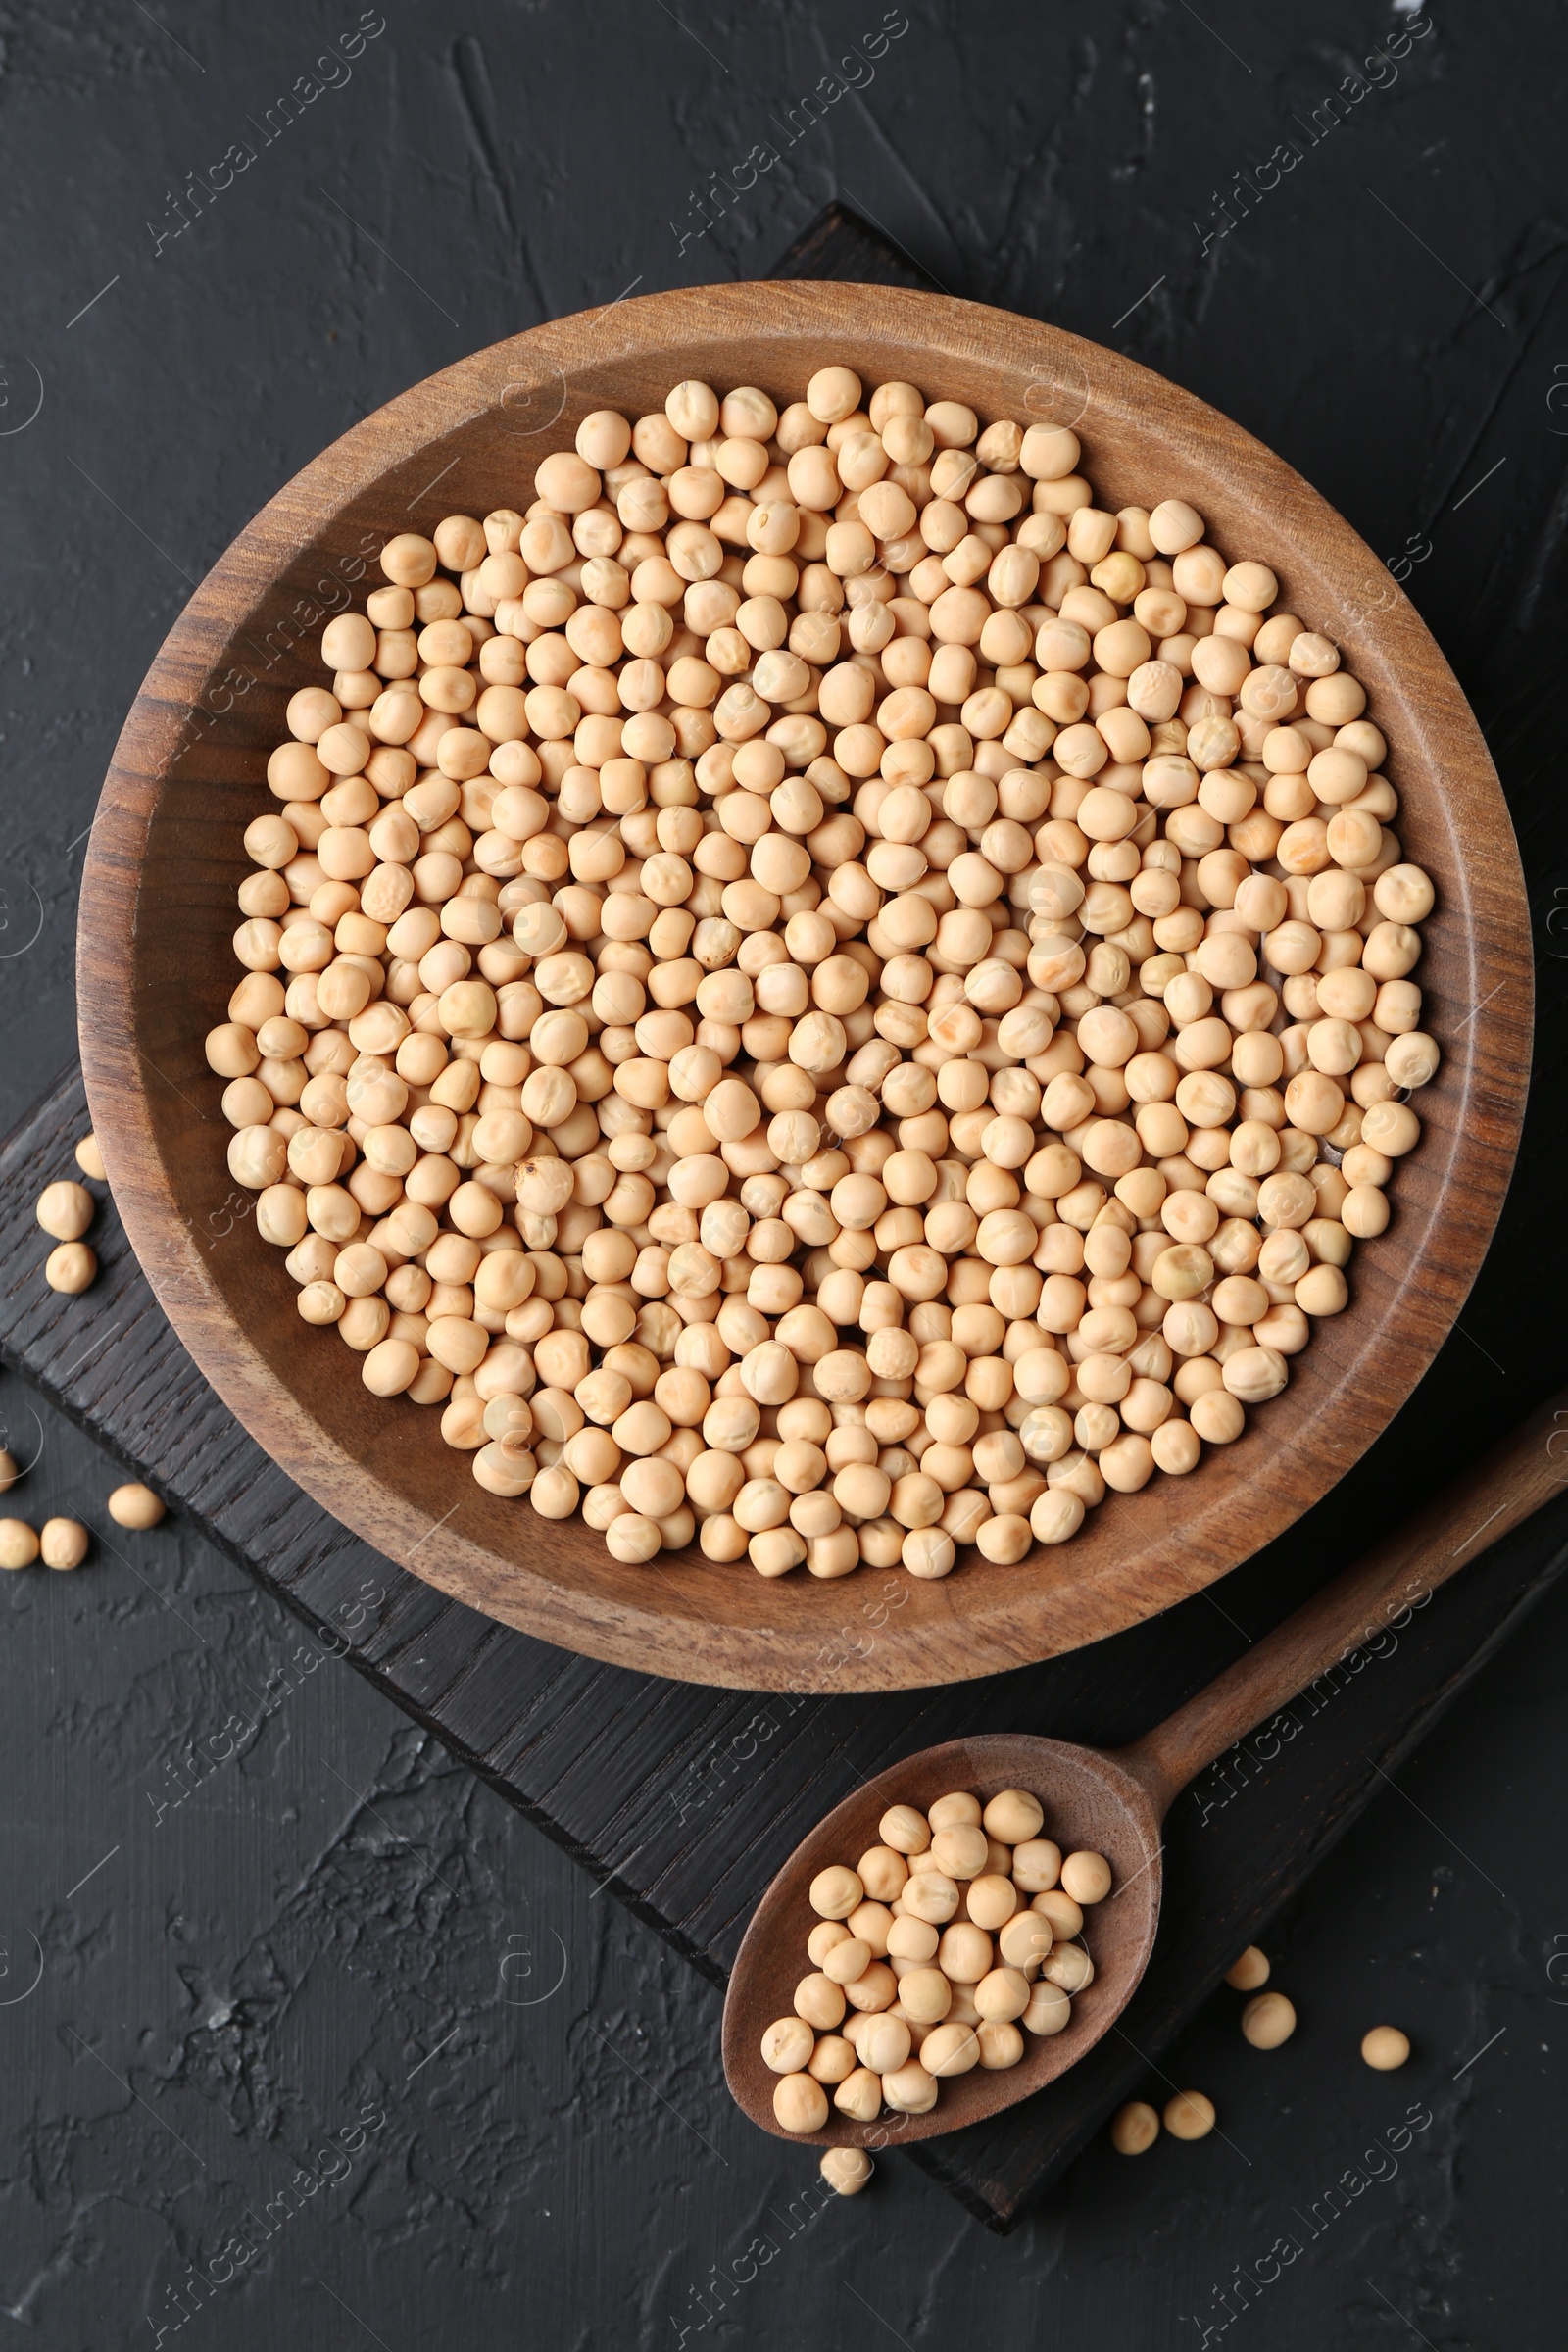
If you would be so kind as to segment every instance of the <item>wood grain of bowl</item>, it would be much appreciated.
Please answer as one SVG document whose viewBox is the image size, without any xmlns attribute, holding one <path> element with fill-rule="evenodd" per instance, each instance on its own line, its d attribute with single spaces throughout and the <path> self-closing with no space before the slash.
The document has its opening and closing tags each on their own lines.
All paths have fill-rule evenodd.
<svg viewBox="0 0 1568 2352">
<path fill-rule="evenodd" d="M 1209 407 L 1125 358 L 1000 310 L 888 288 L 792 282 L 721 286 L 648 297 L 564 319 L 484 350 L 409 390 L 348 432 L 271 500 L 204 580 L 155 660 L 116 748 L 91 839 L 81 897 L 78 965 L 81 1046 L 89 1098 L 121 1215 L 160 1300 L 191 1354 L 243 1425 L 318 1501 L 393 1559 L 468 1604 L 557 1644 L 646 1671 L 729 1687 L 828 1691 L 910 1687 L 980 1676 L 1077 1647 L 1159 1611 L 1231 1570 L 1321 1496 L 1376 1438 L 1414 1387 L 1458 1314 L 1489 1243 L 1512 1167 L 1526 1092 L 1532 1005 L 1527 908 L 1516 847 L 1494 768 L 1459 687 L 1413 608 L 1353 530 L 1279 458 Z M 1397 1172 L 1390 1231 L 1355 1250 L 1350 1310 L 1316 1329 L 1286 1392 L 1190 1476 L 1109 1498 L 1072 1543 L 1006 1568 L 978 1562 L 933 1584 L 871 1570 L 827 1585 L 708 1563 L 695 1548 L 644 1567 L 617 1563 L 582 1522 L 552 1523 L 485 1493 L 439 1437 L 436 1412 L 369 1396 L 348 1352 L 300 1323 L 280 1253 L 259 1243 L 232 1193 L 219 1095 L 202 1049 L 239 975 L 230 948 L 245 823 L 268 802 L 263 770 L 292 691 L 319 679 L 318 633 L 331 610 L 364 603 L 368 558 L 393 532 L 529 499 L 533 467 L 596 407 L 646 412 L 681 377 L 761 385 L 783 405 L 826 358 L 849 361 L 868 384 L 903 377 L 995 416 L 1075 425 L 1103 504 L 1191 499 L 1223 550 L 1270 564 L 1292 611 L 1341 643 L 1390 741 L 1402 842 L 1439 886 L 1419 975 L 1445 1066 L 1419 1100 L 1425 1138 Z"/>
</svg>

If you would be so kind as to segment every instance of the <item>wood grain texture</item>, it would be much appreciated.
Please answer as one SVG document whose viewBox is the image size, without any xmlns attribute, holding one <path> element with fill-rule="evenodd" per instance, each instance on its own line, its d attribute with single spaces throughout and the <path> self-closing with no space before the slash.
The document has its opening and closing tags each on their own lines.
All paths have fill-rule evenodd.
<svg viewBox="0 0 1568 2352">
<path fill-rule="evenodd" d="M 1118 1759 L 1148 1790 L 1161 1818 L 1187 1783 L 1268 1715 L 1332 1668 L 1358 1642 L 1368 1642 L 1464 1568 L 1482 1541 L 1494 1544 L 1558 1495 L 1568 1478 L 1568 1389 L 1546 1399 L 1520 1428 L 1414 1512 L 1410 1519 L 1261 1640 L 1208 1688 Z"/>
<path fill-rule="evenodd" d="M 626 302 L 500 343 L 416 386 L 339 440 L 265 508 L 197 591 L 147 677 L 107 778 L 83 881 L 78 979 L 87 1086 L 127 1230 L 180 1337 L 242 1424 L 325 1507 L 393 1559 L 491 1616 L 594 1656 L 734 1687 L 811 1690 L 907 1687 L 974 1677 L 1099 1640 L 1221 1577 L 1312 1503 L 1369 1445 L 1424 1371 L 1468 1292 L 1502 1201 L 1522 1115 L 1531 989 L 1518 855 L 1490 760 L 1458 688 L 1418 616 L 1357 536 L 1281 461 L 1210 409 L 1121 357 L 1011 315 L 915 291 L 791 282 L 710 288 Z M 244 821 L 265 802 L 262 771 L 289 692 L 315 674 L 314 641 L 326 609 L 383 537 L 418 518 L 437 475 L 440 510 L 479 511 L 524 495 L 533 466 L 595 406 L 650 407 L 678 375 L 751 380 L 791 399 L 828 348 L 872 380 L 902 375 L 969 400 L 983 416 L 1054 416 L 1080 428 L 1100 493 L 1114 506 L 1181 490 L 1203 510 L 1219 544 L 1269 562 L 1301 618 L 1343 640 L 1392 741 L 1406 844 L 1439 883 L 1421 976 L 1446 1067 L 1422 1098 L 1425 1142 L 1399 1172 L 1392 1230 L 1356 1252 L 1353 1310 L 1317 1332 L 1286 1394 L 1193 1477 L 1114 1499 L 1063 1549 L 912 1586 L 896 1626 L 868 1656 L 842 1650 L 843 1590 L 668 1554 L 652 1570 L 615 1563 L 580 1521 L 552 1525 L 481 1492 L 442 1446 L 431 1415 L 369 1398 L 326 1339 L 303 1342 L 287 1275 L 262 1249 L 205 1253 L 191 1243 L 230 1191 L 200 1040 L 234 985 L 230 939 Z"/>
<path fill-rule="evenodd" d="M 79 1073 L 71 1071 L 0 1151 L 0 1354 L 305 1622 L 340 1625 L 366 1593 L 379 1594 L 345 1653 L 355 1669 L 543 1830 L 713 1984 L 725 1984 L 756 1902 L 798 1842 L 870 1776 L 934 1743 L 1007 1729 L 1109 1747 L 1129 1744 L 1209 1685 L 1249 1639 L 1316 1588 L 1324 1569 L 1412 1491 L 1422 1430 L 1447 1394 L 1474 1403 L 1469 1341 L 1456 1339 L 1427 1387 L 1437 1394 L 1303 1523 L 1236 1575 L 1221 1609 L 1204 1593 L 1084 1651 L 954 1689 L 831 1697 L 738 1693 L 638 1675 L 556 1650 L 454 1601 L 378 1555 L 298 1490 L 238 1425 L 180 1347 L 107 1201 L 92 1230 L 102 1272 L 87 1294 L 69 1299 L 47 1290 L 32 1202 L 45 1183 L 74 1171 L 73 1148 L 88 1117 Z M 1371 1648 L 1359 1652 L 1262 1740 L 1243 1743 L 1189 1789 L 1165 1821 L 1166 1887 L 1153 1962 L 1116 2028 L 1040 2097 L 909 2150 L 911 2157 L 991 2227 L 1004 2228 L 1071 2161 L 1118 2100 L 1134 2094 L 1246 1942 L 1257 1939 L 1410 1749 L 1527 1615 L 1568 1558 L 1568 1491 Z M 193 1242 L 215 1256 L 244 1244 L 222 1216 Z M 842 1637 L 874 1643 L 883 1634 L 858 1612 Z"/>
<path fill-rule="evenodd" d="M 808 225 L 769 274 L 770 280 L 808 280 L 911 287 L 933 293 L 944 291 L 937 280 L 906 248 L 895 248 L 883 233 L 873 229 L 852 210 L 834 201 Z"/>
</svg>

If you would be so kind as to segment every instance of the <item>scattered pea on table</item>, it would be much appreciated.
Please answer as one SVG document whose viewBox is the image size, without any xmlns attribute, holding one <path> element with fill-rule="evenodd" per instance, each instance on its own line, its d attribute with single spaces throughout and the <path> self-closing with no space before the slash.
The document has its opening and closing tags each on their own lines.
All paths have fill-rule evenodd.
<svg viewBox="0 0 1568 2352">
<path fill-rule="evenodd" d="M 1139 2100 L 1126 2103 L 1117 2110 L 1111 2121 L 1110 2135 L 1113 2147 L 1122 2155 L 1137 2155 L 1147 2151 L 1154 2142 L 1160 2132 L 1160 2117 L 1155 2108 L 1147 2102 Z"/>
<path fill-rule="evenodd" d="M 1225 1980 L 1227 1984 L 1241 1991 L 1253 1992 L 1267 1983 L 1270 1973 L 1270 1964 L 1266 1956 L 1257 1946 L 1249 1945 L 1226 1973 Z"/>
<path fill-rule="evenodd" d="M 1178 2093 L 1167 2102 L 1163 2110 L 1164 2128 L 1173 2137 L 1184 2140 L 1196 2140 L 1206 2136 L 1215 2128 L 1216 2112 L 1212 2101 L 1203 2093 L 1192 2090 Z"/>
<path fill-rule="evenodd" d="M 1251 2046 L 1263 2050 L 1278 2048 L 1294 2034 L 1298 2023 L 1294 2005 L 1284 1993 L 1273 1990 L 1259 1993 L 1246 2004 L 1241 2017 L 1241 2029 L 1244 2036 Z"/>
<path fill-rule="evenodd" d="M 0 1519 L 0 1569 L 23 1569 L 32 1564 L 39 1556 L 39 1539 L 35 1530 L 27 1523 L 16 1518 Z"/>
<path fill-rule="evenodd" d="M 44 1524 L 39 1537 L 39 1546 L 44 1565 L 53 1570 L 72 1570 L 81 1565 L 87 1555 L 90 1541 L 88 1531 L 80 1523 L 67 1517 L 52 1517 Z"/>
<path fill-rule="evenodd" d="M 79 1295 L 90 1286 L 98 1271 L 96 1253 L 85 1242 L 71 1241 L 59 1244 L 49 1254 L 45 1262 L 45 1279 L 51 1289 L 68 1296 Z"/>
<path fill-rule="evenodd" d="M 831 2147 L 824 2151 L 819 2168 L 821 2176 L 840 2195 L 850 2196 L 859 2193 L 868 2183 L 875 2170 L 874 2162 L 862 2148 L 847 2147 Z"/>
<path fill-rule="evenodd" d="M 36 1206 L 37 1221 L 45 1232 L 61 1242 L 77 1242 L 88 1230 L 96 1210 L 96 1203 L 84 1186 L 68 1179 L 49 1184 L 39 1197 Z"/>
<path fill-rule="evenodd" d="M 166 1505 L 153 1490 L 137 1481 L 120 1486 L 109 1496 L 108 1507 L 111 1518 L 119 1525 L 129 1530 L 144 1531 L 157 1526 L 166 1515 Z"/>
</svg>

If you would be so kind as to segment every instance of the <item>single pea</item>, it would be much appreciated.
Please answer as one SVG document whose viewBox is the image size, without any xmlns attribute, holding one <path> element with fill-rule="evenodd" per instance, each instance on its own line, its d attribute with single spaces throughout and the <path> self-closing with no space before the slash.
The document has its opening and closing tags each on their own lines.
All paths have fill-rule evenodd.
<svg viewBox="0 0 1568 2352">
<path fill-rule="evenodd" d="M 37 1221 L 44 1231 L 62 1242 L 77 1242 L 90 1228 L 96 1206 L 93 1197 L 84 1186 L 72 1181 L 62 1180 L 49 1184 L 39 1197 L 36 1205 Z"/>
<path fill-rule="evenodd" d="M 988 1861 L 989 1845 L 983 1829 L 971 1824 L 956 1824 L 936 1830 L 931 1848 L 932 1858 L 938 1870 L 956 1880 L 969 1881 L 984 1872 Z"/>
<path fill-rule="evenodd" d="M 760 2046 L 763 2061 L 770 2071 L 782 2075 L 797 2073 L 805 2069 L 812 2053 L 814 2037 L 810 2025 L 797 2015 L 776 2020 L 763 2034 Z"/>
<path fill-rule="evenodd" d="M 1124 2104 L 1117 2110 L 1111 2121 L 1110 2135 L 1113 2147 L 1122 2155 L 1138 2155 L 1147 2151 L 1154 2142 L 1160 2132 L 1159 2113 L 1146 2101 L 1132 2101 Z"/>
<path fill-rule="evenodd" d="M 1025 2030 L 1037 2035 L 1051 2036 L 1065 2030 L 1071 2019 L 1071 2000 L 1065 1991 L 1053 1984 L 1037 1984 L 1030 1988 L 1030 1997 L 1018 2021 Z"/>
<path fill-rule="evenodd" d="M 883 2102 L 882 2079 L 866 2065 L 860 2065 L 836 2087 L 833 2094 L 833 2105 L 858 2123 L 872 2123 L 880 2114 Z"/>
<path fill-rule="evenodd" d="M 903 1855 L 884 1843 L 870 1848 L 860 1857 L 856 1867 L 866 1896 L 877 1902 L 889 1904 L 897 1899 L 907 1882 L 910 1870 Z"/>
<path fill-rule="evenodd" d="M 932 1844 L 932 1829 L 927 1816 L 912 1806 L 901 1804 L 889 1809 L 881 1818 L 879 1825 L 879 1838 L 883 1845 L 905 1856 L 922 1855 Z"/>
<path fill-rule="evenodd" d="M 1018 2025 L 1012 2022 L 981 2019 L 974 2028 L 979 2053 L 979 2064 L 985 2071 L 1004 2071 L 1021 2063 L 1026 2045 Z"/>
<path fill-rule="evenodd" d="M 873 1957 L 869 1944 L 862 1938 L 851 1936 L 843 1942 L 836 1944 L 819 1966 L 830 1982 L 848 1987 L 864 1976 Z"/>
<path fill-rule="evenodd" d="M 982 1824 L 988 1836 L 1015 1848 L 1039 1836 L 1044 1816 L 1039 1799 L 1025 1790 L 1007 1789 L 1000 1792 L 987 1803 L 982 1814 Z"/>
<path fill-rule="evenodd" d="M 1378 2071 L 1394 2071 L 1403 2066 L 1409 2058 L 1411 2046 L 1408 2038 L 1400 2029 L 1390 2026 L 1379 2026 L 1368 2031 L 1360 2044 L 1362 2058 L 1368 2066 Z"/>
<path fill-rule="evenodd" d="M 1024 2015 L 1033 1997 L 1030 1984 L 1021 1971 L 1006 1964 L 988 1972 L 975 1987 L 974 2002 L 981 2017 L 994 2022 L 1010 2022 Z"/>
<path fill-rule="evenodd" d="M 865 1890 L 858 1874 L 845 1866 L 833 1865 L 818 1873 L 811 1882 L 808 1896 L 812 1908 L 822 1919 L 846 1920 L 864 1898 Z"/>
<path fill-rule="evenodd" d="M 927 1815 L 933 1834 L 959 1827 L 978 1827 L 982 1821 L 982 1809 L 979 1799 L 968 1791 L 956 1791 L 938 1798 L 928 1809 Z"/>
<path fill-rule="evenodd" d="M 956 1914 L 961 1893 L 956 1881 L 933 1867 L 918 1870 L 910 1877 L 900 1898 L 905 1915 L 934 1925 L 943 1925 Z"/>
<path fill-rule="evenodd" d="M 1014 1847 L 1012 1875 L 1015 1884 L 1030 1897 L 1057 1888 L 1060 1879 L 1062 1855 L 1054 1840 L 1034 1836 Z"/>
<path fill-rule="evenodd" d="M 48 1256 L 45 1263 L 45 1279 L 51 1289 L 68 1296 L 79 1295 L 89 1287 L 98 1272 L 98 1261 L 92 1249 L 83 1241 L 62 1242 Z"/>
<path fill-rule="evenodd" d="M 154 1491 L 144 1484 L 134 1482 L 120 1486 L 111 1493 L 107 1506 L 111 1517 L 117 1524 L 130 1530 L 145 1531 L 157 1526 L 166 1515 L 167 1506 Z"/>
<path fill-rule="evenodd" d="M 1280 2046 L 1295 2034 L 1297 2015 L 1293 2004 L 1286 1995 L 1276 1990 L 1259 1993 L 1247 2003 L 1242 2013 L 1241 2024 L 1244 2036 L 1255 2049 L 1272 2049 Z"/>
<path fill-rule="evenodd" d="M 1202 2092 L 1189 2090 L 1177 2093 L 1163 2107 L 1162 2118 L 1165 2129 L 1174 2137 L 1184 2140 L 1197 2140 L 1205 2136 L 1215 2128 L 1216 2114 L 1212 2101 Z"/>
<path fill-rule="evenodd" d="M 72 1570 L 79 1566 L 86 1557 L 89 1546 L 89 1531 L 79 1523 L 67 1517 L 54 1517 L 45 1522 L 39 1537 L 39 1547 L 44 1564 L 53 1570 Z"/>
<path fill-rule="evenodd" d="M 794 1997 L 795 2013 L 817 2031 L 831 2031 L 843 2022 L 846 2006 L 845 1989 L 818 1971 L 803 1978 L 796 1987 Z"/>
<path fill-rule="evenodd" d="M 1270 1972 L 1270 1964 L 1265 1954 L 1256 1945 L 1249 1945 L 1224 1976 L 1226 1984 L 1238 1990 L 1250 1992 L 1255 1991 L 1267 1983 Z"/>
<path fill-rule="evenodd" d="M 918 2114 L 927 2112 L 938 2103 L 939 2087 L 937 2081 L 917 2061 L 910 2061 L 882 2078 L 882 2095 L 887 2105 L 897 2113 Z"/>
<path fill-rule="evenodd" d="M 1068 1854 L 1061 1863 L 1060 1884 L 1063 1890 L 1080 1906 L 1097 1904 L 1108 1894 L 1112 1881 L 1111 1867 L 1104 1857 L 1095 1852 L 1081 1851 Z"/>
<path fill-rule="evenodd" d="M 38 1558 L 40 1546 L 38 1535 L 26 1522 L 13 1518 L 0 1519 L 0 1569 L 20 1569 L 30 1565 Z"/>
<path fill-rule="evenodd" d="M 1081 1945 L 1068 1942 L 1055 1946 L 1041 1964 L 1041 1977 L 1071 1994 L 1076 1994 L 1093 1982 L 1095 1973 L 1092 1959 Z"/>
<path fill-rule="evenodd" d="M 805 2133 L 819 2131 L 827 2121 L 829 2110 L 827 2095 L 821 2084 L 806 2072 L 781 2076 L 773 2092 L 773 2106 L 776 2119 L 785 2132 Z"/>
<path fill-rule="evenodd" d="M 874 2162 L 863 2149 L 846 2146 L 828 2148 L 822 2155 L 819 2168 L 821 2176 L 840 2195 L 851 2196 L 858 2194 L 867 2185 L 875 2170 Z"/>
<path fill-rule="evenodd" d="M 980 2062 L 981 2051 L 976 2028 L 962 2022 L 944 2022 L 925 2034 L 920 2044 L 919 2061 L 927 2073 L 938 2079 L 955 2077 L 973 2070 Z"/>
</svg>

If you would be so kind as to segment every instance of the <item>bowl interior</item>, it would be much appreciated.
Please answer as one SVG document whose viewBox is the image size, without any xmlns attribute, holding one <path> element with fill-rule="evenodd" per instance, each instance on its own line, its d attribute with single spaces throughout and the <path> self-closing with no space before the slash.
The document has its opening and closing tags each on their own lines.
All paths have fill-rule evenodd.
<svg viewBox="0 0 1568 2352">
<path fill-rule="evenodd" d="M 197 593 L 154 663 L 116 752 L 93 836 L 82 896 L 79 974 L 83 1055 L 93 1113 L 131 1241 L 184 1343 L 244 1425 L 323 1505 L 395 1559 L 478 1608 L 561 1644 L 647 1670 L 741 1687 L 805 1690 L 902 1687 L 980 1675 L 1075 1647 L 1163 1608 L 1237 1564 L 1321 1494 L 1376 1436 L 1416 1382 L 1462 1303 L 1501 1204 L 1522 1113 L 1529 1034 L 1528 928 L 1514 842 L 1493 768 L 1456 684 L 1412 608 L 1354 533 L 1276 457 L 1214 412 L 1125 359 L 1004 313 L 913 292 L 794 284 L 716 288 L 624 303 L 513 338 L 418 385 L 356 427 L 290 483 L 240 536 Z M 1270 564 L 1293 612 L 1340 641 L 1391 744 L 1388 773 L 1401 795 L 1400 840 L 1439 885 L 1419 975 L 1446 1063 L 1419 1102 L 1426 1137 L 1398 1173 L 1390 1232 L 1355 1251 L 1350 1311 L 1317 1329 L 1285 1393 L 1192 1476 L 1106 1500 L 1072 1543 L 1006 1568 L 977 1562 L 936 1585 L 869 1569 L 834 1585 L 710 1564 L 694 1549 L 644 1567 L 613 1562 L 595 1533 L 486 1494 L 439 1438 L 436 1412 L 369 1397 L 347 1351 L 301 1326 L 280 1253 L 259 1243 L 225 1165 L 226 1130 L 201 1046 L 238 978 L 230 947 L 245 823 L 269 803 L 264 766 L 296 687 L 319 680 L 318 634 L 332 612 L 363 605 L 384 538 L 457 513 L 529 503 L 534 468 L 595 407 L 643 414 L 680 377 L 762 385 L 782 406 L 831 354 L 873 383 L 903 377 L 995 417 L 1072 423 L 1102 505 L 1192 499 L 1224 551 Z"/>
</svg>

